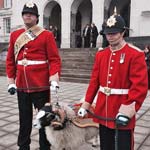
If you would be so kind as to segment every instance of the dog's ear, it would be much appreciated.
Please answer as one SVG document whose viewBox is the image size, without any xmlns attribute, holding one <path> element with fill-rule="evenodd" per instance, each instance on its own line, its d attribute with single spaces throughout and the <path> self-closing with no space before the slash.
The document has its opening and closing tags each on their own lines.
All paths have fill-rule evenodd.
<svg viewBox="0 0 150 150">
<path fill-rule="evenodd" d="M 37 115 L 36 118 L 37 120 L 41 118 L 45 115 L 46 112 L 42 110 L 40 110 Z"/>
<path fill-rule="evenodd" d="M 45 106 L 40 109 L 41 110 L 45 111 L 47 113 L 48 112 L 52 112 L 52 105 L 48 106 Z"/>
<path fill-rule="evenodd" d="M 48 113 L 46 113 L 43 117 L 39 119 L 40 121 L 40 123 L 42 127 L 49 126 L 51 124 L 51 120 L 52 122 L 55 118 L 55 114 L 50 112 Z"/>
<path fill-rule="evenodd" d="M 50 122 L 55 119 L 55 114 L 52 110 L 52 106 L 51 105 L 49 106 L 45 106 L 40 109 L 40 111 L 46 112 L 45 113 L 45 115 L 43 112 L 44 116 L 43 116 L 40 118 L 39 118 L 41 126 L 43 127 L 48 126 L 52 123 Z"/>
<path fill-rule="evenodd" d="M 52 113 L 50 113 L 46 114 L 46 119 L 48 123 L 49 121 L 51 125 L 51 121 L 53 121 L 55 119 L 56 115 L 53 111 Z"/>
</svg>

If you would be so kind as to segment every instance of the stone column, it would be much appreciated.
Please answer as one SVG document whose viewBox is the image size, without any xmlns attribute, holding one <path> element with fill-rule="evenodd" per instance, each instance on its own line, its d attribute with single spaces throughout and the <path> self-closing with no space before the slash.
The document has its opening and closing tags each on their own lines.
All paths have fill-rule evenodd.
<svg viewBox="0 0 150 150">
<path fill-rule="evenodd" d="M 98 1 L 92 0 L 93 10 L 92 22 L 94 22 L 97 27 L 98 31 L 99 32 L 100 32 L 102 25 L 102 24 L 104 20 L 104 0 L 100 0 Z M 102 43 L 102 38 L 100 34 L 97 39 L 97 47 L 101 47 Z"/>
<path fill-rule="evenodd" d="M 62 34 L 61 39 L 61 48 L 70 48 L 70 19 L 71 21 L 70 16 L 70 7 L 66 4 L 68 3 L 64 3 L 63 7 L 62 5 L 61 21 L 61 36 Z"/>
<path fill-rule="evenodd" d="M 100 0 L 98 1 L 92 0 L 93 10 L 92 22 L 94 22 L 98 29 L 98 30 L 101 29 L 101 26 L 103 22 L 104 16 L 104 0 Z"/>
</svg>

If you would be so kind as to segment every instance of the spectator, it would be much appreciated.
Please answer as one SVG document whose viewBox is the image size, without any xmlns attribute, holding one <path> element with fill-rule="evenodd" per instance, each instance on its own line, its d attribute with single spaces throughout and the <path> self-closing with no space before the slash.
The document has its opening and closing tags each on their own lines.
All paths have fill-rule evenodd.
<svg viewBox="0 0 150 150">
<path fill-rule="evenodd" d="M 91 25 L 91 37 L 90 41 L 91 43 L 91 47 L 94 48 L 96 47 L 96 43 L 98 34 L 98 32 L 97 28 L 93 22 Z"/>
<path fill-rule="evenodd" d="M 52 25 L 49 26 L 49 32 L 50 30 L 53 34 L 54 33 L 54 29 Z"/>
<path fill-rule="evenodd" d="M 84 48 L 89 48 L 90 46 L 90 34 L 91 32 L 89 24 L 88 24 L 84 27 L 83 32 L 84 44 Z"/>
<path fill-rule="evenodd" d="M 58 28 L 56 27 L 58 26 L 54 26 L 54 28 L 53 32 L 54 36 L 57 46 L 58 47 L 60 47 L 60 40 L 61 42 L 60 32 Z"/>
</svg>

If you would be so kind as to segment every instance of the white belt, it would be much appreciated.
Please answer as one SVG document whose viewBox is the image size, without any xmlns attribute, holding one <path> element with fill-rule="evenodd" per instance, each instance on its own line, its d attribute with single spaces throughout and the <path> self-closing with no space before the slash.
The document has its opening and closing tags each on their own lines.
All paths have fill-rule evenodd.
<svg viewBox="0 0 150 150">
<path fill-rule="evenodd" d="M 36 61 L 32 60 L 22 59 L 23 60 L 19 60 L 18 59 L 17 64 L 25 66 L 29 65 L 33 65 L 44 64 L 48 62 L 46 61 Z"/>
<path fill-rule="evenodd" d="M 129 89 L 117 89 L 113 88 L 105 87 L 100 86 L 99 91 L 100 91 L 108 96 L 112 94 L 119 95 L 129 94 L 128 93 Z"/>
</svg>

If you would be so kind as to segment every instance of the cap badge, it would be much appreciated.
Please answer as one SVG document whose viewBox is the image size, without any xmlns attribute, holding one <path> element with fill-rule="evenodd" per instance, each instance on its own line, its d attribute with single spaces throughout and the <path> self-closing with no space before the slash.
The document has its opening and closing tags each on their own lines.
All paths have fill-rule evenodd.
<svg viewBox="0 0 150 150">
<path fill-rule="evenodd" d="M 34 6 L 34 3 L 32 2 L 28 2 L 27 4 L 26 2 L 26 7 L 31 8 L 35 7 Z"/>
<path fill-rule="evenodd" d="M 106 23 L 108 27 L 111 27 L 115 25 L 116 23 L 117 22 L 115 17 L 114 16 L 113 14 L 112 17 L 111 15 L 109 19 L 108 19 Z"/>
</svg>

